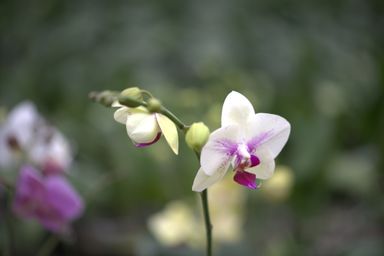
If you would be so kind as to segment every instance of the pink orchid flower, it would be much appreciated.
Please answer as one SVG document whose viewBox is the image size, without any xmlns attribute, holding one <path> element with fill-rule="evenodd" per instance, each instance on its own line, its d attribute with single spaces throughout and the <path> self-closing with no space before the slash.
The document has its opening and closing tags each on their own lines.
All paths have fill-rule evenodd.
<svg viewBox="0 0 384 256">
<path fill-rule="evenodd" d="M 81 215 L 84 207 L 82 199 L 62 175 L 55 175 L 43 176 L 35 169 L 31 165 L 22 167 L 18 181 L 16 185 L 16 189 L 15 198 L 13 204 L 13 209 L 15 213 L 22 217 L 36 220 L 47 229 L 56 233 L 62 233 L 68 231 L 69 223 Z"/>
</svg>

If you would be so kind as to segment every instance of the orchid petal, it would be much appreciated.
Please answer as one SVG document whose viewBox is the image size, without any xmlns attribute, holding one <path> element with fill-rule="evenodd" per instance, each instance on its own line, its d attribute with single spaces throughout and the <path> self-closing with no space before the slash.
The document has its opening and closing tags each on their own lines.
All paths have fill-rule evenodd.
<svg viewBox="0 0 384 256">
<path fill-rule="evenodd" d="M 265 180 L 270 178 L 273 176 L 275 168 L 275 162 L 276 161 L 272 160 L 268 162 L 263 162 L 258 165 L 258 166 L 246 169 L 246 171 L 252 173 L 256 174 L 257 178 Z"/>
<path fill-rule="evenodd" d="M 255 149 L 260 146 L 267 147 L 274 158 L 278 155 L 286 143 L 288 139 L 290 132 L 290 125 L 288 121 L 282 117 L 274 114 L 258 113 L 251 118 L 247 126 L 246 133 L 246 137 L 251 139 L 249 140 L 248 145 L 250 149 Z"/>
<path fill-rule="evenodd" d="M 193 183 L 192 190 L 196 192 L 200 192 L 209 187 L 210 186 L 223 178 L 229 166 L 228 162 L 227 165 L 226 165 L 221 168 L 211 176 L 206 175 L 206 173 L 201 167 L 198 171 Z"/>
<path fill-rule="evenodd" d="M 168 144 L 176 155 L 178 154 L 179 143 L 178 140 L 178 134 L 176 125 L 167 117 L 164 115 L 157 113 L 156 116 L 157 121 L 160 128 Z"/>
<path fill-rule="evenodd" d="M 246 123 L 248 119 L 254 115 L 255 113 L 252 105 L 246 97 L 235 91 L 231 91 L 226 98 L 223 105 L 221 121 L 221 126 L 224 127 L 230 125 L 242 125 Z"/>
<path fill-rule="evenodd" d="M 114 112 L 114 119 L 118 122 L 124 124 L 126 124 L 128 115 L 129 115 L 129 108 L 127 107 L 122 107 L 118 109 Z"/>
<path fill-rule="evenodd" d="M 238 146 L 236 142 L 240 135 L 240 131 L 238 126 L 229 126 L 220 128 L 212 133 L 209 138 L 207 143 L 203 148 L 201 154 L 201 161 L 200 159 L 201 166 L 204 171 L 206 175 L 210 176 L 215 174 L 215 173 L 223 168 L 223 166 L 227 166 L 231 161 L 236 151 Z"/>
<path fill-rule="evenodd" d="M 245 171 L 256 174 L 257 178 L 260 179 L 269 179 L 273 175 L 275 167 L 275 163 L 274 160 L 273 155 L 270 150 L 266 147 L 261 147 L 256 150 L 255 155 L 259 158 L 260 162 L 257 166 L 246 168 Z"/>
<path fill-rule="evenodd" d="M 135 114 L 145 114 L 149 115 L 149 112 L 143 107 L 131 108 L 124 106 L 122 106 L 114 112 L 114 119 L 118 122 L 124 124 L 128 123 L 127 122 L 127 118 L 130 117 Z"/>
<path fill-rule="evenodd" d="M 156 137 L 155 137 L 153 141 L 145 143 L 135 143 L 135 146 L 140 148 L 149 146 L 155 143 L 161 138 L 161 134 L 163 133 L 159 132 Z"/>
<path fill-rule="evenodd" d="M 124 105 L 120 104 L 118 100 L 116 100 L 112 102 L 111 107 L 124 107 Z"/>
<path fill-rule="evenodd" d="M 68 182 L 61 176 L 58 175 L 48 176 L 45 182 L 47 193 L 47 201 L 64 219 L 69 220 L 73 219 L 77 217 L 82 213 L 83 207 L 83 202 L 81 198 L 78 194 Z"/>
<path fill-rule="evenodd" d="M 19 104 L 10 112 L 6 121 L 2 128 L 6 137 L 11 136 L 15 138 L 19 147 L 23 149 L 27 147 L 33 142 L 36 128 L 41 124 L 42 118 L 37 111 L 35 106 L 30 102 L 24 102 Z"/>
<path fill-rule="evenodd" d="M 160 130 L 156 120 L 155 116 L 151 114 L 138 113 L 129 116 L 127 120 L 126 126 L 127 128 L 127 132 L 130 138 L 136 143 L 148 143 L 153 141 L 156 137 Z"/>
<path fill-rule="evenodd" d="M 23 166 L 20 172 L 20 174 L 17 182 L 15 199 L 13 203 L 13 209 L 18 215 L 28 217 L 33 217 L 34 215 L 35 208 L 39 206 L 35 204 L 43 200 L 45 190 L 44 186 L 43 181 L 37 170 L 30 166 Z"/>
</svg>

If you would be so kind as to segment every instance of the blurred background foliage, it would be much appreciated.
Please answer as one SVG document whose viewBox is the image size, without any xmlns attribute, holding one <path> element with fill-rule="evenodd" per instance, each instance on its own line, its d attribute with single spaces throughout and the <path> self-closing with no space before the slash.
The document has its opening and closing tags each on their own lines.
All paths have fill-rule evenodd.
<svg viewBox="0 0 384 256">
<path fill-rule="evenodd" d="M 182 142 L 179 158 L 174 156 L 163 140 L 149 148 L 136 149 L 128 139 L 124 127 L 113 121 L 112 110 L 90 102 L 86 96 L 91 90 L 120 90 L 132 86 L 139 86 L 150 91 L 185 122 L 204 121 L 213 130 L 219 127 L 221 104 L 230 90 L 236 90 L 249 97 L 257 112 L 270 112 L 284 116 L 292 123 L 292 134 L 277 163 L 292 171 L 289 178 L 292 189 L 276 189 L 285 195 L 276 195 L 266 181 L 264 191 L 245 191 L 243 236 L 235 242 L 225 242 L 215 245 L 216 255 L 384 255 L 384 169 L 384 130 L 384 2 L 379 0 L 303 1 L 299 0 L 177 1 L 103 1 L 99 0 L 57 1 L 40 0 L 36 1 L 2 0 L 0 5 L 0 101 L 3 111 L 26 99 L 33 101 L 41 112 L 71 140 L 76 156 L 70 178 L 88 203 L 83 217 L 75 223 L 75 236 L 73 240 L 61 242 L 54 255 L 201 255 L 201 249 L 181 243 L 176 246 L 163 245 L 148 229 L 147 220 L 173 200 L 183 200 L 195 207 L 197 198 L 190 189 L 198 164 L 193 155 Z M 16 254 L 24 255 L 36 250 L 47 235 L 36 223 L 15 220 Z M 284 178 L 274 183 L 279 188 Z"/>
</svg>

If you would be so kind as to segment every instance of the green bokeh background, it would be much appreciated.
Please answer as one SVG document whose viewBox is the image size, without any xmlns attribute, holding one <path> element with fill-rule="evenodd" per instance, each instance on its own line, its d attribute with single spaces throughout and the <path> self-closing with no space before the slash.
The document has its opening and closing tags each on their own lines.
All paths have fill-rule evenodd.
<svg viewBox="0 0 384 256">
<path fill-rule="evenodd" d="M 161 246 L 147 230 L 146 219 L 159 210 L 168 202 L 193 196 L 191 186 L 198 164 L 181 139 L 180 155 L 176 158 L 163 140 L 151 147 L 143 149 L 134 148 L 126 135 L 124 127 L 113 121 L 112 111 L 90 101 L 87 96 L 90 91 L 109 89 L 120 90 L 130 86 L 139 86 L 150 91 L 185 122 L 204 121 L 213 130 L 219 127 L 221 105 L 226 95 L 233 89 L 249 97 L 257 112 L 279 113 L 291 122 L 292 132 L 288 144 L 276 161 L 293 169 L 296 183 L 289 198 L 284 202 L 270 203 L 253 191 L 248 191 L 245 236 L 240 243 L 216 245 L 216 255 L 384 255 L 384 175 L 383 171 L 384 141 L 384 4 L 381 0 L 360 1 L 356 0 L 318 1 L 283 0 L 149 1 L 47 1 L 2 0 L 0 4 L 0 105 L 9 109 L 25 99 L 33 101 L 41 112 L 69 138 L 75 151 L 75 160 L 70 178 L 87 202 L 86 213 L 75 224 L 75 239 L 60 242 L 53 255 L 202 255 L 201 251 L 182 246 L 171 248 Z M 37 224 L 14 219 L 14 255 L 33 255 L 47 235 Z"/>
</svg>

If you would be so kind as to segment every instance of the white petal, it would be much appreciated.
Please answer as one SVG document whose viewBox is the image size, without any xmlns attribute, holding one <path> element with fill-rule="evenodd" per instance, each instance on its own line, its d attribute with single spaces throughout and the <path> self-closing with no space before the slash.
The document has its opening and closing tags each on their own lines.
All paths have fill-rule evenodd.
<svg viewBox="0 0 384 256">
<path fill-rule="evenodd" d="M 254 149 L 260 146 L 267 147 L 270 151 L 274 159 L 280 152 L 286 143 L 288 139 L 290 132 L 290 125 L 288 121 L 284 118 L 280 116 L 272 114 L 262 113 L 258 113 L 251 118 L 247 126 L 246 133 L 247 138 L 251 139 Z"/>
<path fill-rule="evenodd" d="M 260 147 L 255 153 L 258 158 L 259 158 L 260 162 L 260 164 L 256 166 L 251 168 L 247 168 L 246 171 L 249 172 L 256 174 L 256 178 L 261 179 L 268 179 L 272 177 L 275 169 L 275 164 L 273 156 L 271 152 L 265 147 Z"/>
<path fill-rule="evenodd" d="M 118 122 L 124 124 L 126 124 L 128 115 L 129 115 L 129 111 L 128 107 L 122 107 L 118 109 L 114 112 L 114 119 Z"/>
<path fill-rule="evenodd" d="M 124 106 L 123 106 L 114 112 L 114 119 L 118 122 L 126 125 L 128 116 L 130 116 L 136 114 L 145 114 L 149 115 L 150 114 L 147 109 L 143 107 L 131 108 Z"/>
<path fill-rule="evenodd" d="M 124 106 L 120 104 L 118 100 L 117 100 L 113 101 L 113 103 L 111 105 L 111 107 L 122 107 Z"/>
<path fill-rule="evenodd" d="M 52 128 L 46 127 L 46 129 L 41 129 L 39 134 L 36 138 L 29 151 L 29 158 L 35 163 L 40 166 L 44 166 L 46 164 L 51 161 L 63 170 L 67 170 L 72 162 L 72 152 L 69 143 L 62 133 L 56 129 Z M 48 135 L 49 135 L 49 139 L 47 140 Z"/>
<path fill-rule="evenodd" d="M 178 134 L 176 125 L 167 117 L 161 114 L 156 114 L 156 118 L 159 126 L 167 142 L 173 151 L 177 156 L 178 153 L 179 144 L 178 141 Z"/>
<path fill-rule="evenodd" d="M 229 93 L 224 102 L 222 111 L 221 122 L 222 127 L 235 124 L 242 125 L 246 123 L 248 119 L 254 115 L 255 113 L 252 105 L 246 97 L 235 91 L 231 91 L 233 92 Z"/>
<path fill-rule="evenodd" d="M 33 103 L 29 102 L 24 102 L 19 104 L 10 112 L 6 121 L 3 128 L 6 136 L 12 135 L 17 141 L 20 147 L 24 149 L 30 145 L 34 138 L 34 134 L 39 127 L 43 121 L 42 117 L 38 113 Z"/>
<path fill-rule="evenodd" d="M 138 114 L 133 114 L 128 117 L 126 125 L 127 129 L 128 136 L 136 143 L 148 143 L 152 142 L 160 131 L 160 129 L 157 123 L 155 116 L 152 114 L 140 113 L 136 113 Z"/>
<path fill-rule="evenodd" d="M 229 164 L 226 165 L 226 166 L 217 171 L 214 175 L 210 176 L 206 175 L 202 168 L 199 169 L 192 186 L 192 190 L 196 192 L 200 192 L 207 188 L 216 182 L 222 179 L 226 172 L 228 168 Z"/>
<path fill-rule="evenodd" d="M 237 148 L 237 144 L 239 140 L 240 132 L 241 132 L 240 127 L 236 126 L 226 126 L 228 127 L 223 127 L 213 132 L 210 136 L 207 143 L 202 149 L 200 162 L 203 169 L 207 175 L 213 175 L 219 170 L 225 166 L 233 159 L 233 155 Z"/>
</svg>

